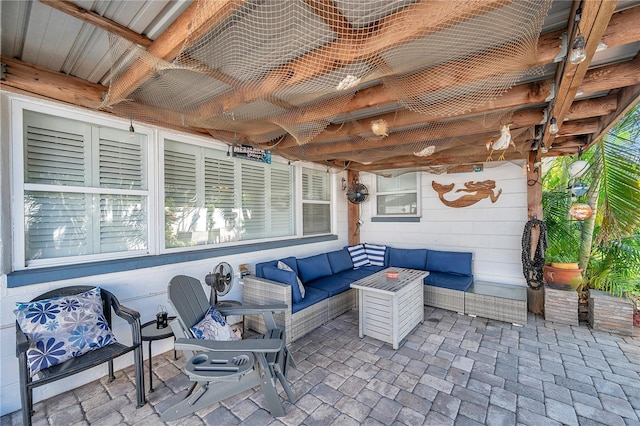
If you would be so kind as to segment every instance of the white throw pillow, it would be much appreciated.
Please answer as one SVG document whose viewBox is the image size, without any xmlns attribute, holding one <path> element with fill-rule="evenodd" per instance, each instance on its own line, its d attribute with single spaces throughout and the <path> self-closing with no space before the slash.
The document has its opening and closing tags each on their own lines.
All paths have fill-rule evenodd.
<svg viewBox="0 0 640 426">
<path fill-rule="evenodd" d="M 284 270 L 295 273 L 291 267 L 285 263 L 281 261 L 278 261 L 277 266 L 278 269 Z M 302 283 L 300 278 L 296 275 L 297 282 L 299 287 L 302 298 L 306 297 L 305 296 L 305 288 Z"/>
</svg>

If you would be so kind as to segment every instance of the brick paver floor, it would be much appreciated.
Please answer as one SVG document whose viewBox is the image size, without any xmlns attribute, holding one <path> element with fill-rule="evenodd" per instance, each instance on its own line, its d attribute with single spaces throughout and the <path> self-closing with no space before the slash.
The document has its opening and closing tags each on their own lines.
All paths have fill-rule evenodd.
<svg viewBox="0 0 640 426">
<path fill-rule="evenodd" d="M 575 327 L 545 321 L 542 317 L 529 314 L 527 326 L 521 327 L 502 322 L 466 316 L 425 306 L 425 320 L 402 343 L 398 350 L 371 338 L 358 338 L 357 311 L 345 314 L 290 345 L 298 366 L 290 372 L 289 378 L 297 398 L 296 403 L 285 402 L 286 416 L 273 419 L 265 409 L 259 388 L 235 396 L 171 423 L 178 425 L 439 425 L 640 425 L 640 333 L 627 337 L 592 330 L 585 324 Z M 176 361 L 170 351 L 154 357 L 154 393 L 147 393 L 148 404 L 136 410 L 131 367 L 117 373 L 117 379 L 110 383 L 104 378 L 35 405 L 34 425 L 162 425 L 159 416 L 190 384 L 181 370 L 185 363 L 184 355 Z M 19 425 L 20 411 L 2 417 L 2 425 Z"/>
</svg>

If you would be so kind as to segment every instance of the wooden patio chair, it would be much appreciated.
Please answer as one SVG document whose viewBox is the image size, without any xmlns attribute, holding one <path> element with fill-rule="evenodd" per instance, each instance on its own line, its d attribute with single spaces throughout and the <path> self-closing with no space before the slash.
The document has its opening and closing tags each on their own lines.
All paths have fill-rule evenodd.
<svg viewBox="0 0 640 426">
<path fill-rule="evenodd" d="M 161 416 L 162 421 L 172 421 L 249 389 L 260 385 L 265 396 L 267 408 L 273 417 L 285 416 L 285 410 L 275 384 L 279 381 L 290 401 L 294 402 L 295 398 L 286 378 L 288 369 L 296 365 L 285 343 L 286 337 L 283 330 L 277 329 L 273 316 L 273 312 L 280 312 L 286 309 L 285 305 L 251 306 L 243 305 L 217 307 L 222 315 L 262 315 L 267 325 L 267 333 L 256 338 L 234 341 L 219 341 L 196 339 L 191 331 L 191 327 L 199 323 L 210 308 L 209 301 L 199 280 L 185 275 L 180 275 L 173 278 L 168 285 L 168 295 L 169 301 L 175 309 L 177 318 L 170 323 L 176 337 L 175 348 L 184 352 L 189 359 L 184 371 L 194 383 L 184 399 L 167 409 Z"/>
</svg>

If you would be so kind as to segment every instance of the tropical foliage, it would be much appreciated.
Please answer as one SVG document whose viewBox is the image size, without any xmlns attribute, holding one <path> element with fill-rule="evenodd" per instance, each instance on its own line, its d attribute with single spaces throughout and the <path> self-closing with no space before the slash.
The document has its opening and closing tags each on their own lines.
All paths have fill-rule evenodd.
<svg viewBox="0 0 640 426">
<path fill-rule="evenodd" d="M 614 127 L 602 138 L 583 154 L 582 158 L 591 164 L 589 172 L 578 179 L 590 185 L 587 193 L 578 197 L 573 196 L 570 189 L 574 181 L 569 176 L 566 167 L 577 158 L 565 157 L 555 159 L 543 179 L 543 213 L 547 227 L 549 244 L 546 254 L 547 260 L 579 262 L 581 267 L 585 268 L 585 281 L 588 287 L 607 291 L 613 294 L 640 294 L 640 184 L 640 108 L 636 106 Z M 571 220 L 568 214 L 569 206 L 575 202 L 585 202 L 591 206 L 594 215 L 584 221 Z"/>
</svg>

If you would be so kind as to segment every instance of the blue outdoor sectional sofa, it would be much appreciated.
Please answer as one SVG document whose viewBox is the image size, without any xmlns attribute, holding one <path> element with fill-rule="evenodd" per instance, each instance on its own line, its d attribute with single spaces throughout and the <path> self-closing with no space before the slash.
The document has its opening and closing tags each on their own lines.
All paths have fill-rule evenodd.
<svg viewBox="0 0 640 426">
<path fill-rule="evenodd" d="M 472 263 L 472 253 L 418 249 L 406 249 L 370 244 L 362 244 L 304 258 L 289 257 L 256 264 L 255 276 L 246 276 L 243 280 L 243 298 L 245 303 L 258 304 L 285 303 L 288 307 L 287 311 L 276 316 L 277 324 L 286 330 L 287 343 L 295 340 L 356 306 L 357 300 L 356 290 L 350 288 L 351 283 L 391 266 L 430 271 L 429 275 L 424 278 L 424 304 L 464 313 L 464 293 L 473 284 Z M 260 333 L 266 331 L 262 321 L 258 317 L 246 317 L 245 326 Z"/>
</svg>

